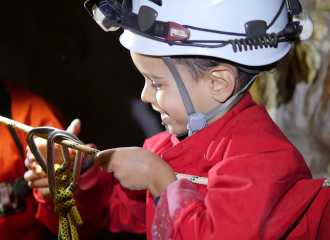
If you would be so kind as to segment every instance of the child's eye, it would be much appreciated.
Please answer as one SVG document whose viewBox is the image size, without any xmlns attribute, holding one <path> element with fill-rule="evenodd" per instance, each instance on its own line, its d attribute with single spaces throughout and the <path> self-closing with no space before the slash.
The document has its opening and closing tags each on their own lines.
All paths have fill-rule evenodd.
<svg viewBox="0 0 330 240">
<path fill-rule="evenodd" d="M 160 84 L 156 84 L 156 83 L 152 81 L 152 87 L 153 87 L 157 89 L 161 87 L 161 85 Z"/>
</svg>

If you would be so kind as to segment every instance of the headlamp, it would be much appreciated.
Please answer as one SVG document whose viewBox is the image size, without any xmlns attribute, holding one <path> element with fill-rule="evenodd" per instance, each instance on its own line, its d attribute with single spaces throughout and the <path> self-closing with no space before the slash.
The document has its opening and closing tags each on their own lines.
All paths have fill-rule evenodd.
<svg viewBox="0 0 330 240">
<path fill-rule="evenodd" d="M 302 12 L 300 14 L 296 15 L 293 16 L 293 22 L 299 22 L 300 26 L 302 27 L 302 31 L 300 35 L 299 36 L 300 40 L 305 41 L 303 40 L 308 40 L 312 35 L 313 34 L 314 26 L 313 22 L 310 16 L 306 10 L 302 8 Z"/>
<path fill-rule="evenodd" d="M 97 0 L 89 0 L 84 3 L 84 5 L 86 9 L 96 22 L 103 30 L 107 32 L 110 31 L 114 31 L 118 30 L 121 26 L 117 26 L 117 24 L 120 24 L 122 17 L 123 6 L 119 3 L 117 1 Z"/>
<path fill-rule="evenodd" d="M 132 31 L 136 33 L 153 39 L 159 41 L 171 42 L 176 41 L 181 41 L 189 39 L 190 33 L 188 29 L 181 25 L 173 22 L 168 22 L 156 21 L 158 14 L 155 10 L 147 6 L 142 6 L 139 10 L 138 14 L 133 13 L 131 0 L 124 0 L 122 4 L 121 4 L 115 0 L 87 0 L 84 5 L 88 12 L 102 29 L 108 32 L 117 30 L 121 27 Z"/>
</svg>

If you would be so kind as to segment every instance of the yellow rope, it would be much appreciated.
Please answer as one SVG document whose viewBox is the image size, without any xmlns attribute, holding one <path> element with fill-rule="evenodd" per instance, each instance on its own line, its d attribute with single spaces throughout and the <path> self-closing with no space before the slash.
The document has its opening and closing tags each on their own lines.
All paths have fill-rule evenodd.
<svg viewBox="0 0 330 240">
<path fill-rule="evenodd" d="M 72 173 L 70 170 L 62 171 L 60 164 L 55 164 L 55 172 L 57 191 L 53 201 L 55 206 L 54 207 L 55 212 L 59 215 L 60 219 L 59 224 L 59 229 L 58 240 L 78 240 L 79 237 L 76 226 L 81 226 L 83 223 L 80 215 L 75 205 L 75 199 L 74 201 L 72 191 L 66 190 L 70 184 L 72 177 Z M 71 237 L 69 236 L 71 232 Z"/>
</svg>

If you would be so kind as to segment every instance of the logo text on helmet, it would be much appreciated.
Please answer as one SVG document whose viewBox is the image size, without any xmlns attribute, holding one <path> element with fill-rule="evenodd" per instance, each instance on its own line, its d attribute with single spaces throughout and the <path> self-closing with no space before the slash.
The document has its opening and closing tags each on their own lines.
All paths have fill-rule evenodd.
<svg viewBox="0 0 330 240">
<path fill-rule="evenodd" d="M 180 41 L 189 39 L 190 35 L 190 31 L 186 28 L 181 25 L 174 22 L 168 22 L 169 24 L 169 31 L 168 36 L 166 39 L 166 40 L 173 41 Z"/>
<path fill-rule="evenodd" d="M 183 31 L 179 29 L 172 28 L 170 31 L 171 31 L 170 34 L 170 36 L 179 36 L 184 38 L 188 37 L 188 36 L 185 31 Z"/>
</svg>

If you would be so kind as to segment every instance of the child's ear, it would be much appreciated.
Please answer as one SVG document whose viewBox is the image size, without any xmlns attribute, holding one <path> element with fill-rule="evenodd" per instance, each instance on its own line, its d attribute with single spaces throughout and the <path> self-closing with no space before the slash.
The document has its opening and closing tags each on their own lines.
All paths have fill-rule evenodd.
<svg viewBox="0 0 330 240">
<path fill-rule="evenodd" d="M 213 98 L 219 102 L 223 103 L 224 102 L 234 93 L 236 85 L 236 73 L 235 69 L 230 66 L 223 64 L 221 64 L 211 69 L 209 83 L 210 90 L 213 96 Z"/>
</svg>

